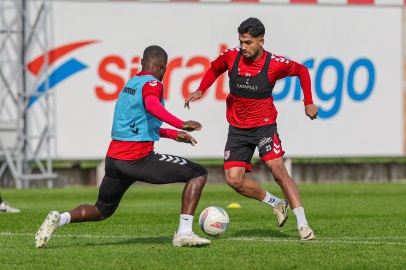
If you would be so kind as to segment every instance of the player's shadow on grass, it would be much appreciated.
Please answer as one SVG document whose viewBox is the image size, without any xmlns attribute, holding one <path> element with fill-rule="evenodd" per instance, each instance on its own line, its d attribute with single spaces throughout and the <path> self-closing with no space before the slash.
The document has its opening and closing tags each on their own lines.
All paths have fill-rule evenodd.
<svg viewBox="0 0 406 270">
<path fill-rule="evenodd" d="M 153 236 L 149 237 L 132 238 L 124 239 L 114 239 L 116 240 L 108 239 L 103 239 L 101 244 L 99 240 L 91 240 L 88 238 L 84 238 L 80 237 L 72 238 L 75 240 L 65 245 L 51 245 L 50 248 L 63 248 L 79 246 L 83 247 L 100 246 L 124 245 L 132 245 L 147 246 L 156 247 L 153 245 L 163 245 L 172 244 L 173 237 L 165 236 Z"/>
<path fill-rule="evenodd" d="M 161 244 L 172 244 L 173 237 L 165 236 L 160 236 L 156 237 L 152 236 L 151 237 L 133 238 L 131 238 L 117 242 L 105 243 L 105 245 L 142 245 Z"/>
<path fill-rule="evenodd" d="M 226 236 L 231 237 L 261 237 L 268 238 L 266 237 L 281 238 L 291 238 L 291 236 L 282 232 L 277 230 L 267 229 L 254 229 L 252 230 L 245 230 L 235 231 L 231 234 L 229 236 L 229 234 Z"/>
</svg>

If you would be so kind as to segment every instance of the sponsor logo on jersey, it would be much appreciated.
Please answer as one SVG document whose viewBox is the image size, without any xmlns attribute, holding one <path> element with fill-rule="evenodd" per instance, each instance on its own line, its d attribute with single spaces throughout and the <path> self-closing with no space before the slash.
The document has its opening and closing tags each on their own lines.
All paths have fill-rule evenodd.
<svg viewBox="0 0 406 270">
<path fill-rule="evenodd" d="M 121 91 L 124 93 L 131 94 L 131 95 L 135 95 L 136 91 L 136 89 L 134 89 L 127 87 L 123 87 L 125 88 Z"/>
<path fill-rule="evenodd" d="M 150 81 L 149 84 L 152 86 L 156 86 L 157 85 L 157 81 L 155 79 L 154 81 Z"/>
<path fill-rule="evenodd" d="M 243 85 L 237 84 L 235 85 L 239 88 L 243 88 L 251 90 L 258 90 L 258 86 L 253 86 L 249 85 L 249 79 L 247 79 L 246 84 L 247 85 Z"/>
</svg>

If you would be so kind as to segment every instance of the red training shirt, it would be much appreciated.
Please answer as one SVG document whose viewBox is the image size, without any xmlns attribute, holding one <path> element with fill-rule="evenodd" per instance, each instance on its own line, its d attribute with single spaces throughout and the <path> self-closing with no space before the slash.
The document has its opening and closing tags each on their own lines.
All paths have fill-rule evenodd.
<svg viewBox="0 0 406 270">
<path fill-rule="evenodd" d="M 227 107 L 227 119 L 230 124 L 236 127 L 243 128 L 249 128 L 276 123 L 277 111 L 273 102 L 273 97 L 265 99 L 250 99 L 239 97 L 229 94 L 226 99 Z M 305 66 L 280 56 L 272 55 L 268 71 L 268 79 L 274 86 L 277 80 L 290 76 L 298 76 L 304 95 L 304 105 L 312 104 L 311 82 L 308 70 Z M 198 89 L 204 93 L 215 81 L 221 74 L 228 70 L 229 75 L 239 52 L 240 48 L 233 48 L 225 51 L 215 60 L 211 63 L 211 67 L 206 73 Z M 248 77 L 256 75 L 262 70 L 266 60 L 266 56 L 268 52 L 264 50 L 264 54 L 255 62 L 245 59 L 242 55 L 238 67 L 238 74 L 242 76 Z"/>
</svg>

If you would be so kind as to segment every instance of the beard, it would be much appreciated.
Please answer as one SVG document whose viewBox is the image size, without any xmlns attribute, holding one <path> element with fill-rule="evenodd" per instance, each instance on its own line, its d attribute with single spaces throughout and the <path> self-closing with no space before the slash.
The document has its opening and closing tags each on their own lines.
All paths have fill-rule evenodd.
<svg viewBox="0 0 406 270">
<path fill-rule="evenodd" d="M 243 57 L 248 60 L 252 60 L 251 61 L 254 59 L 261 53 L 261 49 L 257 51 L 254 55 L 252 54 L 251 54 L 247 56 L 246 57 L 243 53 Z"/>
<path fill-rule="evenodd" d="M 244 58 L 248 60 L 250 60 L 254 58 L 255 57 L 251 55 L 247 56 L 243 55 Z"/>
</svg>

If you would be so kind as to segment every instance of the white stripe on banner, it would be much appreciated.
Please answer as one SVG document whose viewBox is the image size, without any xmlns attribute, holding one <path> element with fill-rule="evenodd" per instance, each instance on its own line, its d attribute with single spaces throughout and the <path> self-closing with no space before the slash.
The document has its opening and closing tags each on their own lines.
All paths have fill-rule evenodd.
<svg viewBox="0 0 406 270">
<path fill-rule="evenodd" d="M 348 1 L 346 0 L 318 0 L 318 4 L 335 5 L 347 5 Z"/>
<path fill-rule="evenodd" d="M 106 2 L 110 1 L 119 2 L 171 2 L 171 0 L 75 0 L 81 2 Z M 386 6 L 404 6 L 404 0 L 375 0 L 373 5 Z M 316 4 L 327 5 L 347 5 L 349 0 L 317 0 L 317 3 L 302 3 L 305 4 L 313 4 L 318 5 Z M 201 2 L 204 3 L 250 3 L 254 4 L 257 2 L 251 2 L 250 0 L 242 1 L 244 0 L 233 2 L 233 0 L 198 0 L 197 3 Z M 260 3 L 273 4 L 289 4 L 292 2 L 289 0 L 256 0 Z M 176 0 L 172 3 L 181 2 L 192 2 L 196 3 L 196 0 Z M 368 4 L 364 4 L 350 4 L 352 5 L 371 6 Z M 67 1 L 65 0 L 54 0 L 57 1 Z"/>
<path fill-rule="evenodd" d="M 399 237 L 396 236 L 392 237 L 368 237 L 364 238 L 350 237 L 344 237 L 340 239 L 355 239 L 353 240 L 342 240 L 334 238 L 316 238 L 316 240 L 309 241 L 308 243 L 337 244 L 347 244 L 370 245 L 397 245 L 406 246 L 406 243 L 398 242 L 387 242 L 381 240 L 390 239 L 405 239 L 406 237 Z M 296 238 L 282 238 L 248 237 L 221 237 L 216 239 L 219 240 L 246 241 L 273 242 L 295 242 L 302 243 L 303 241 Z M 143 236 L 121 235 L 115 236 L 91 235 L 57 234 L 52 237 L 62 237 L 103 238 L 130 238 L 135 239 L 158 238 L 172 238 L 172 236 Z M 19 234 L 8 232 L 1 232 L 0 236 L 27 236 L 34 237 L 36 234 Z M 369 240 L 375 240 L 373 241 L 367 241 Z"/>
<path fill-rule="evenodd" d="M 199 0 L 199 2 L 208 3 L 229 3 L 232 1 L 230 0 Z"/>
<path fill-rule="evenodd" d="M 400 6 L 398 5 L 402 6 L 404 4 L 404 0 L 375 0 L 375 5 L 384 5 L 386 6 L 391 5 Z"/>
</svg>

